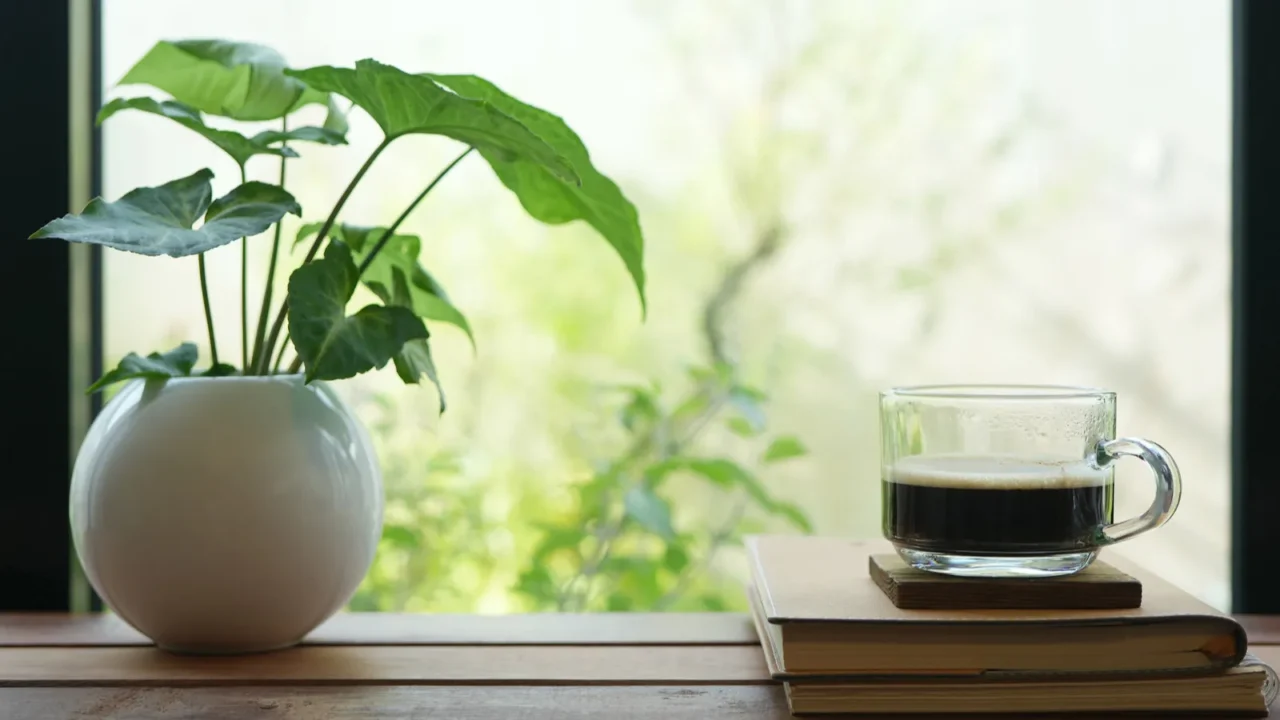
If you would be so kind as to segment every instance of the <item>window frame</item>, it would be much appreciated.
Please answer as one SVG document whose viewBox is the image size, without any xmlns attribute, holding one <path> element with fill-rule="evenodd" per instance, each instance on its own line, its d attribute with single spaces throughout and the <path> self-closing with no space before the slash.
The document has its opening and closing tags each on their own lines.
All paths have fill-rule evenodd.
<svg viewBox="0 0 1280 720">
<path fill-rule="evenodd" d="M 9 74 L 9 97 L 22 99 L 21 111 L 0 114 L 0 135 L 7 143 L 6 159 L 23 173 L 6 184 L 5 203 L 8 233 L 5 263 L 0 263 L 0 304 L 23 309 L 4 318 L 10 344 L 0 356 L 0 376 L 10 379 L 5 390 L 6 405 L 12 416 L 5 440 L 13 458 L 0 501 L 0 610 L 60 611 L 100 607 L 80 578 L 68 524 L 70 477 L 76 450 L 101 400 L 82 391 L 101 371 L 102 343 L 101 248 L 25 240 L 26 236 L 54 217 L 84 205 L 99 190 L 99 138 L 94 119 L 100 88 L 100 4 L 98 0 L 65 0 L 61 2 L 0 3 L 0 63 L 22 71 Z"/>
<path fill-rule="evenodd" d="M 101 395 L 87 396 L 81 390 L 102 372 L 102 249 L 49 242 L 23 242 L 25 236 L 53 217 L 81 207 L 100 190 L 100 133 L 92 119 L 101 100 L 101 0 L 0 4 L 0 62 L 23 70 L 11 76 L 10 97 L 23 98 L 24 112 L 0 114 L 0 136 L 9 140 L 9 162 L 24 173 L 5 194 L 11 246 L 0 270 L 0 303 L 23 310 L 5 318 L 11 350 L 0 354 L 0 372 L 11 381 L 6 389 L 7 406 L 17 417 L 5 439 L 36 471 L 8 474 L 0 504 L 0 611 L 101 609 L 78 571 L 67 518 L 71 471 L 79 442 L 101 403 Z M 1280 482 L 1265 475 L 1271 466 L 1270 406 L 1280 395 L 1280 332 L 1274 332 L 1272 319 L 1280 317 L 1280 284 L 1270 274 L 1280 260 L 1280 213 L 1267 203 L 1280 175 L 1280 133 L 1280 93 L 1269 90 L 1265 81 L 1280 75 L 1280 47 L 1268 41 L 1280 36 L 1280 5 L 1260 0 L 1232 0 L 1232 106 L 1231 501 L 1231 609 L 1238 613 L 1280 613 L 1280 575 L 1270 569 L 1270 549 L 1280 546 Z"/>
<path fill-rule="evenodd" d="M 1231 607 L 1236 613 L 1280 613 L 1280 577 L 1271 566 L 1272 551 L 1280 545 L 1280 480 L 1268 476 L 1274 461 L 1273 403 L 1280 398 L 1280 334 L 1275 327 L 1280 314 L 1280 284 L 1273 275 L 1280 262 L 1280 209 L 1274 204 L 1280 172 L 1280 93 L 1267 84 L 1280 77 L 1280 49 L 1274 42 L 1280 35 L 1280 5 L 1262 0 L 1235 0 L 1233 5 L 1232 72 L 1232 286 L 1231 445 L 1232 486 L 1231 505 Z"/>
</svg>

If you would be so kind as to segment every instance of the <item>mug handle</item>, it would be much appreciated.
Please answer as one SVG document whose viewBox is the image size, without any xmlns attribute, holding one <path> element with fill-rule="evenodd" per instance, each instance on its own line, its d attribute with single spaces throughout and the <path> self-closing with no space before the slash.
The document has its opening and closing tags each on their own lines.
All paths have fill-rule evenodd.
<svg viewBox="0 0 1280 720">
<path fill-rule="evenodd" d="M 1174 460 L 1164 448 L 1153 442 L 1139 438 L 1117 438 L 1100 441 L 1096 447 L 1096 464 L 1100 469 L 1123 457 L 1135 457 L 1144 461 L 1152 469 L 1156 483 L 1156 495 L 1150 507 L 1140 516 L 1104 526 L 1101 532 L 1106 544 L 1115 543 L 1163 525 L 1172 517 L 1180 501 L 1181 491 L 1180 473 Z"/>
</svg>

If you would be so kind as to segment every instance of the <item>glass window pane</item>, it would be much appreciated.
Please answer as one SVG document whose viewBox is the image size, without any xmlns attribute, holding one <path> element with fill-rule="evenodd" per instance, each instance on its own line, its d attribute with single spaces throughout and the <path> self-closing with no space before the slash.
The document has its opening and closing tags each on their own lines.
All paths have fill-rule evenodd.
<svg viewBox="0 0 1280 720">
<path fill-rule="evenodd" d="M 105 4 L 103 79 L 112 96 L 146 92 L 114 83 L 160 38 L 221 37 L 269 44 L 298 68 L 374 57 L 412 71 L 476 73 L 565 118 L 639 208 L 646 235 L 650 307 L 644 321 L 620 261 L 586 226 L 544 226 L 530 219 L 479 158 L 469 158 L 405 223 L 424 239 L 421 261 L 446 285 L 475 328 L 477 349 L 452 327 L 433 327 L 433 347 L 451 405 L 439 419 L 430 387 L 403 387 L 389 369 L 339 384 L 378 438 L 387 484 L 389 534 L 355 605 L 362 609 L 509 612 L 556 609 L 741 609 L 739 534 L 760 531 L 795 532 L 806 519 L 817 532 L 874 537 L 879 533 L 876 391 L 889 385 L 932 382 L 1021 382 L 1101 385 L 1120 393 L 1119 431 L 1163 442 L 1183 466 L 1185 499 L 1170 526 L 1116 548 L 1222 608 L 1228 604 L 1229 4 L 1186 0 L 688 2 L 480 1 L 461 3 L 224 0 L 215 14 L 194 2 L 137 0 Z M 107 254 L 107 360 L 205 338 L 194 261 Z M 235 166 L 196 135 L 161 118 L 124 112 L 104 124 L 104 186 L 109 198 L 210 166 L 220 193 L 237 184 Z M 342 219 L 367 226 L 391 221 L 458 149 L 450 140 L 410 136 L 396 142 L 347 205 Z M 357 110 L 348 147 L 303 146 L 288 180 L 309 221 L 321 219 L 379 138 L 377 126 Z M 239 357 L 239 255 L 232 246 L 209 256 L 222 355 Z M 654 499 L 633 489 L 671 454 L 717 460 L 667 477 Z M 728 361 L 746 391 L 705 394 L 688 370 Z M 1119 514 L 1138 514 L 1152 494 L 1142 468 L 1122 469 Z M 251 239 L 250 315 L 255 317 L 270 236 Z M 795 436 L 808 455 L 768 464 L 761 457 L 772 440 Z M 277 163 L 257 157 L 249 175 L 274 182 Z M 650 399 L 678 430 L 649 422 Z M 744 476 L 791 510 L 745 491 Z M 678 537 L 663 539 L 667 506 Z M 321 121 L 314 107 L 298 119 Z"/>
</svg>

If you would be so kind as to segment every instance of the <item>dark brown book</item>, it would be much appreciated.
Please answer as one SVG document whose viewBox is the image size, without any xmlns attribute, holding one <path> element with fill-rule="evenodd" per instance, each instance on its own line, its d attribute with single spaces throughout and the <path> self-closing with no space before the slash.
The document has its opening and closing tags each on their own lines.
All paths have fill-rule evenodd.
<svg viewBox="0 0 1280 720">
<path fill-rule="evenodd" d="M 869 576 L 896 607 L 904 609 L 1128 609 L 1140 607 L 1142 603 L 1142 585 L 1137 579 L 1100 559 L 1081 572 L 1069 576 L 1039 579 L 1014 578 L 984 579 L 955 577 L 912 568 L 896 553 L 871 554 L 868 564 Z"/>
<path fill-rule="evenodd" d="M 979 675 L 993 671 L 1054 673 L 1177 672 L 1206 674 L 1238 664 L 1247 652 L 1244 629 L 1234 620 L 1152 574 L 1114 557 L 1108 560 L 1143 584 L 1144 600 L 1140 608 L 1103 610 L 911 610 L 897 608 L 873 582 L 867 570 L 869 555 L 892 551 L 888 543 L 805 536 L 756 536 L 747 539 L 753 585 L 758 589 L 764 621 L 777 633 L 781 667 L 792 673 L 816 675 Z"/>
<path fill-rule="evenodd" d="M 1093 713 L 1124 714 L 1199 715 L 1261 717 L 1268 713 L 1268 697 L 1263 689 L 1271 672 L 1264 664 L 1239 665 L 1214 674 L 1190 676 L 1141 673 L 1103 676 L 990 673 L 985 675 L 939 676 L 817 676 L 791 673 L 784 669 L 778 627 L 767 622 L 755 587 L 747 588 L 753 617 L 771 677 L 783 682 L 792 714 L 846 713 L 908 715 L 956 714 L 985 715 L 1006 713 L 1087 716 Z"/>
</svg>

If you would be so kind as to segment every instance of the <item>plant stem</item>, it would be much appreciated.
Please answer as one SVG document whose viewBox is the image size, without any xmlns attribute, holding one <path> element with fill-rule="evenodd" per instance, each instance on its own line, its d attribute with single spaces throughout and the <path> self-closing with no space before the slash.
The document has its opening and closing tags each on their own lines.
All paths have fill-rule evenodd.
<svg viewBox="0 0 1280 720">
<path fill-rule="evenodd" d="M 247 295 L 248 269 L 248 251 L 247 238 L 243 237 L 240 239 L 241 253 L 241 308 L 242 372 L 246 375 L 250 374 L 249 363 Z M 245 184 L 247 180 L 245 165 L 241 163 L 240 168 L 241 185 Z"/>
<path fill-rule="evenodd" d="M 288 374 L 294 374 L 300 371 L 302 363 L 302 359 L 300 355 L 296 355 L 290 364 L 288 368 Z"/>
<path fill-rule="evenodd" d="M 344 190 L 327 218 L 317 234 L 315 239 L 304 260 L 304 264 L 314 259 L 335 222 L 338 215 L 356 186 L 368 171 L 375 160 L 394 138 L 385 138 L 382 142 L 374 149 Z"/>
<path fill-rule="evenodd" d="M 436 175 L 424 189 L 397 218 L 379 238 L 358 267 L 357 278 L 370 266 L 373 260 L 391 238 L 395 232 L 408 216 L 440 182 L 443 178 L 467 156 L 474 148 L 468 147 Z M 289 373 L 297 373 L 301 367 L 302 361 L 301 356 L 296 356 L 289 367 Z M 332 223 L 332 215 L 320 232 L 324 234 Z M 316 249 L 313 244 L 312 252 Z"/>
<path fill-rule="evenodd" d="M 284 355 L 289 343 L 289 334 L 286 332 L 284 340 L 281 344 L 278 352 L 276 355 L 271 372 L 275 374 L 279 373 L 281 363 Z"/>
<path fill-rule="evenodd" d="M 281 242 L 283 217 L 275 226 L 273 243 L 265 285 L 264 294 L 257 323 L 253 349 L 250 356 L 256 374 L 267 375 L 270 356 L 263 349 L 270 309 L 273 298 L 274 281 Z M 286 180 L 286 158 L 281 155 L 278 185 L 283 188 Z M 287 115 L 281 119 L 282 132 L 288 133 Z M 250 371 L 246 367 L 246 375 Z M 287 142 L 281 146 L 287 147 Z"/>
<path fill-rule="evenodd" d="M 317 235 L 303 262 L 305 264 L 313 260 L 336 220 L 339 213 L 356 186 L 368 171 L 375 160 L 394 138 L 387 137 L 373 151 L 360 168 L 344 190 Z M 272 353 L 285 322 L 289 305 L 287 293 L 275 320 L 263 352 L 268 354 Z"/>
<path fill-rule="evenodd" d="M 218 354 L 212 313 L 206 273 L 205 254 L 201 253 L 198 257 L 199 276 L 211 356 L 212 365 L 216 366 L 218 362 Z"/>
<path fill-rule="evenodd" d="M 358 276 L 362 275 L 407 217 L 425 198 L 447 174 L 475 149 L 470 146 L 440 171 L 437 175 L 388 228 L 380 237 L 361 263 L 358 269 Z"/>
</svg>

